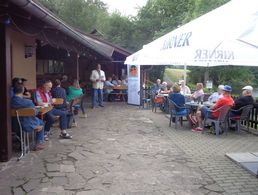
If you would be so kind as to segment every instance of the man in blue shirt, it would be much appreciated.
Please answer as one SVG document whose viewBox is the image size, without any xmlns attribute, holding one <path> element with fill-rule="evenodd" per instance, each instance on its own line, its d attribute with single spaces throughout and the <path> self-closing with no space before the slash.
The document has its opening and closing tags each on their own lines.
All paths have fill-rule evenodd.
<svg viewBox="0 0 258 195">
<path fill-rule="evenodd" d="M 152 93 L 157 94 L 158 94 L 162 87 L 161 82 L 161 80 L 159 79 L 157 79 L 155 84 L 153 85 L 151 89 Z"/>
<path fill-rule="evenodd" d="M 35 131 L 36 133 L 36 143 L 35 150 L 40 150 L 44 148 L 43 144 L 44 134 L 44 122 L 38 118 L 34 116 L 29 116 L 31 117 L 20 117 L 21 124 L 23 128 L 24 131 L 29 132 Z M 21 84 L 16 84 L 14 87 L 14 95 L 11 100 L 11 106 L 13 109 L 30 108 L 34 108 L 35 110 L 35 106 L 31 100 L 23 98 L 24 88 Z"/>
</svg>

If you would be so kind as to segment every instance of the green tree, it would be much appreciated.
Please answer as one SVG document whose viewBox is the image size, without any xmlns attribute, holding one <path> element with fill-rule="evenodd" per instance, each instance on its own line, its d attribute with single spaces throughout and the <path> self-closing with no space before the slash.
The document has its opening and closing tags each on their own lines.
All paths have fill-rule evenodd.
<svg viewBox="0 0 258 195">
<path fill-rule="evenodd" d="M 127 17 L 121 15 L 121 13 L 117 12 L 115 12 L 109 16 L 109 18 L 107 21 L 105 29 L 102 29 L 104 30 L 106 39 L 113 43 L 132 51 L 136 51 L 137 48 L 135 48 L 134 41 L 134 35 L 133 37 L 135 24 Z"/>
<path fill-rule="evenodd" d="M 40 0 L 40 2 L 44 4 L 47 8 L 53 12 L 62 19 L 69 24 L 74 27 L 78 28 L 87 32 L 89 32 L 98 27 L 99 24 L 102 24 L 102 19 L 106 17 L 108 15 L 106 5 L 102 1 L 98 0 L 86 0 L 88 1 L 82 0 Z"/>
<path fill-rule="evenodd" d="M 238 93 L 244 85 L 254 85 L 255 83 L 255 76 L 251 70 L 250 68 L 246 67 L 226 66 L 222 66 L 220 67 L 213 67 L 209 68 L 199 67 L 193 67 L 189 69 L 191 69 L 191 73 L 189 75 L 191 84 L 192 83 L 203 82 L 204 80 L 204 74 L 207 69 L 209 72 L 209 79 L 213 81 L 214 86 L 218 86 L 220 84 L 226 84 L 231 85 L 233 89 L 233 93 Z"/>
</svg>

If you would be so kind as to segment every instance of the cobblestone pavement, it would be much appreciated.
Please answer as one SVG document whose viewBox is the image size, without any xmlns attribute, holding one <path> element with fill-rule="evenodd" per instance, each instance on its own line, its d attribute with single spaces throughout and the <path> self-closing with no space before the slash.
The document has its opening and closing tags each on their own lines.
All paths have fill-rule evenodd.
<svg viewBox="0 0 258 195">
<path fill-rule="evenodd" d="M 258 179 L 224 156 L 227 152 L 258 152 L 258 137 L 244 133 L 239 134 L 233 133 L 219 137 L 209 134 L 192 133 L 187 127 L 176 129 L 168 127 L 168 120 L 162 112 L 153 113 L 149 110 L 142 110 L 137 107 L 125 105 L 124 103 L 106 104 L 105 108 L 87 109 L 88 118 L 77 118 L 78 127 L 72 129 L 73 140 L 58 140 L 58 131 L 54 130 L 46 150 L 38 152 L 32 152 L 18 163 L 15 158 L 6 163 L 0 163 L 0 195 L 18 194 L 40 195 L 51 194 L 65 195 L 110 194 L 169 194 L 173 195 L 232 194 L 258 194 Z"/>
</svg>

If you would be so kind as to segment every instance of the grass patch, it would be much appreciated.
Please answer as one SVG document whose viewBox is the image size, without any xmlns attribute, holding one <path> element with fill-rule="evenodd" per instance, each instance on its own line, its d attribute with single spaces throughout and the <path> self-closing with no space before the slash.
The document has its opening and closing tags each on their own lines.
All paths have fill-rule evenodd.
<svg viewBox="0 0 258 195">
<path fill-rule="evenodd" d="M 164 75 L 163 80 L 167 82 L 178 82 L 179 80 L 183 80 L 184 78 L 184 69 L 180 69 L 166 68 L 165 71 Z M 191 71 L 187 70 L 187 74 Z"/>
</svg>

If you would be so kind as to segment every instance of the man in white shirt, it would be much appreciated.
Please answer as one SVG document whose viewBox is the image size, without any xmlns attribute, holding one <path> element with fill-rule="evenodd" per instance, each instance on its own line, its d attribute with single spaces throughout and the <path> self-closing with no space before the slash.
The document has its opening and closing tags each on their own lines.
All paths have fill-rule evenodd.
<svg viewBox="0 0 258 195">
<path fill-rule="evenodd" d="M 180 93 L 184 95 L 188 95 L 191 94 L 190 88 L 189 87 L 185 85 L 185 81 L 184 80 L 180 80 L 182 81 L 179 81 L 180 89 L 181 89 Z"/>
<path fill-rule="evenodd" d="M 224 85 L 219 85 L 218 87 L 218 91 L 213 93 L 208 99 L 209 102 L 214 103 L 220 98 L 223 97 L 223 93 Z"/>
<path fill-rule="evenodd" d="M 104 71 L 101 70 L 101 65 L 97 63 L 96 70 L 93 70 L 91 74 L 90 79 L 92 81 L 93 93 L 92 104 L 92 108 L 96 107 L 97 101 L 97 96 L 98 98 L 98 103 L 100 107 L 104 107 L 103 102 L 103 89 L 104 83 L 106 79 Z"/>
</svg>

